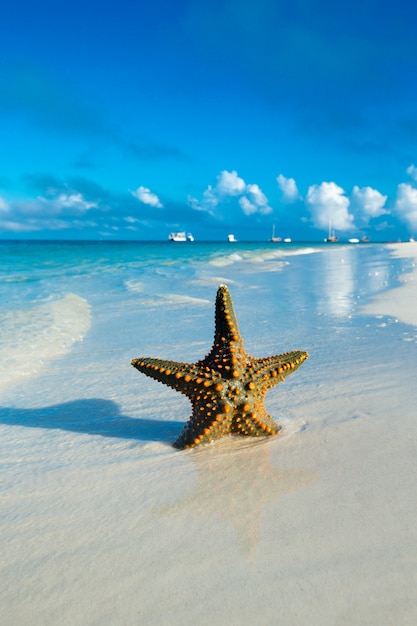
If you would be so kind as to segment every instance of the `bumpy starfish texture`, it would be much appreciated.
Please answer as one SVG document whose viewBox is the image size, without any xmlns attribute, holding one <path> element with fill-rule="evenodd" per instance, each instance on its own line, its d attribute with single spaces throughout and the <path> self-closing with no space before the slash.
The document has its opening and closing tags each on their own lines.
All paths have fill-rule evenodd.
<svg viewBox="0 0 417 626">
<path fill-rule="evenodd" d="M 215 307 L 215 333 L 213 346 L 210 352 L 204 359 L 192 364 L 149 357 L 134 359 L 131 364 L 141 372 L 187 396 L 191 400 L 192 414 L 174 445 L 178 448 L 186 448 L 209 442 L 229 434 L 237 434 L 249 436 L 272 435 L 278 433 L 279 427 L 265 409 L 263 404 L 266 392 L 283 380 L 300 366 L 308 357 L 308 353 L 303 351 L 293 351 L 279 355 L 262 358 L 251 357 L 246 352 L 240 335 L 231 297 L 226 285 L 221 285 L 217 291 Z"/>
</svg>

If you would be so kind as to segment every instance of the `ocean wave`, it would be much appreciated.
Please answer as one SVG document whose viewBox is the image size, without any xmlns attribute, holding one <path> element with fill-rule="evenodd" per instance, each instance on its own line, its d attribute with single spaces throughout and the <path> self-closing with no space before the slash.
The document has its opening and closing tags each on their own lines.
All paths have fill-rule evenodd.
<svg viewBox="0 0 417 626">
<path fill-rule="evenodd" d="M 198 306 L 212 304 L 210 300 L 199 298 L 193 297 L 185 295 L 177 294 L 171 294 L 157 295 L 155 294 L 154 296 L 147 298 L 141 301 L 141 304 L 147 306 L 162 306 L 166 307 L 169 306 L 173 307 L 190 306 Z"/>
<path fill-rule="evenodd" d="M 320 251 L 318 248 L 310 247 L 290 247 L 280 248 L 274 249 L 266 249 L 244 250 L 230 254 L 224 255 L 215 255 L 208 261 L 209 265 L 217 267 L 226 267 L 235 264 L 242 264 L 248 267 L 254 265 L 259 271 L 261 263 L 266 265 L 262 267 L 262 271 L 279 271 L 288 263 L 285 258 L 302 254 L 311 254 Z"/>
<path fill-rule="evenodd" d="M 131 279 L 130 280 L 126 280 L 124 284 L 128 290 L 132 292 L 139 293 L 143 291 L 143 282 Z"/>
<path fill-rule="evenodd" d="M 61 299 L 42 304 L 8 312 L 0 316 L 0 323 L 2 330 L 0 337 L 0 350 L 2 357 L 0 364 L 0 388 L 39 374 L 48 361 L 62 356 L 68 353 L 74 343 L 83 339 L 90 326 L 91 321 L 90 306 L 86 300 L 74 294 L 70 293 Z"/>
<path fill-rule="evenodd" d="M 189 284 L 195 286 L 218 286 L 222 284 L 231 285 L 236 285 L 237 283 L 236 281 L 229 278 L 222 277 L 216 276 L 200 276 L 199 278 L 193 279 L 189 281 Z"/>
<path fill-rule="evenodd" d="M 220 267 L 224 267 L 230 265 L 234 263 L 243 261 L 244 259 L 242 255 L 238 254 L 229 254 L 231 255 L 217 256 L 213 257 L 208 261 L 209 265 Z"/>
</svg>

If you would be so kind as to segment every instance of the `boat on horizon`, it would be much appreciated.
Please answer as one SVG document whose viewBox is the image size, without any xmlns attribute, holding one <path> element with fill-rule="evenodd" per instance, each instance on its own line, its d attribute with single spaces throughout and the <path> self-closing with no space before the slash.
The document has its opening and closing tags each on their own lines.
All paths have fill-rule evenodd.
<svg viewBox="0 0 417 626">
<path fill-rule="evenodd" d="M 324 240 L 324 242 L 329 243 L 336 243 L 339 241 L 339 237 L 335 235 L 334 231 L 329 231 L 329 235 Z"/>
<path fill-rule="evenodd" d="M 274 243 L 278 243 L 282 241 L 282 238 L 280 237 L 276 237 L 275 234 L 275 224 L 273 224 L 272 231 L 272 235 L 270 241 Z"/>
<path fill-rule="evenodd" d="M 169 241 L 180 242 L 185 242 L 187 241 L 192 242 L 194 241 L 194 237 L 191 233 L 187 233 L 184 231 L 174 231 L 170 233 L 169 234 Z"/>
<path fill-rule="evenodd" d="M 237 242 L 237 240 L 234 235 L 235 234 L 228 234 L 227 239 L 229 243 L 233 243 Z"/>
<path fill-rule="evenodd" d="M 336 236 L 333 226 L 332 220 L 332 216 L 333 215 L 329 214 L 328 229 L 328 235 L 324 240 L 324 242 L 329 243 L 336 243 L 340 240 L 338 236 Z"/>
<path fill-rule="evenodd" d="M 330 225 L 329 226 L 329 230 L 328 235 L 324 240 L 324 242 L 329 243 L 336 243 L 339 241 L 339 237 L 335 234 L 334 230 L 332 229 Z"/>
<path fill-rule="evenodd" d="M 354 237 L 348 239 L 348 243 L 354 244 L 363 243 L 369 243 L 370 239 L 368 236 L 363 236 L 360 238 Z"/>
</svg>

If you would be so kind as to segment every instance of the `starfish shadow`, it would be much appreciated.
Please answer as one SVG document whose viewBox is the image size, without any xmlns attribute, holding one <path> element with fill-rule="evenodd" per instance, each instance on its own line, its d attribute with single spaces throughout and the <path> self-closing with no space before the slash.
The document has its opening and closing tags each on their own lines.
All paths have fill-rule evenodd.
<svg viewBox="0 0 417 626">
<path fill-rule="evenodd" d="M 121 414 L 117 404 L 110 400 L 104 399 L 80 399 L 70 402 L 33 409 L 0 407 L 0 423 L 31 428 L 59 429 L 65 431 L 116 438 L 150 441 L 161 441 L 171 444 L 184 426 L 184 422 L 136 418 Z"/>
</svg>

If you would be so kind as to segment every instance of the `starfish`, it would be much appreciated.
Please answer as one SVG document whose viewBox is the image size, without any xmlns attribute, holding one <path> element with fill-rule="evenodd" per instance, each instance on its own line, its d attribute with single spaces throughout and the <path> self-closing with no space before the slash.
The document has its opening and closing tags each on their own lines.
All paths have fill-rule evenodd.
<svg viewBox="0 0 417 626">
<path fill-rule="evenodd" d="M 192 404 L 192 415 L 173 446 L 182 449 L 209 442 L 229 434 L 236 434 L 248 436 L 273 435 L 277 433 L 280 427 L 264 409 L 264 398 L 267 391 L 282 381 L 300 366 L 308 357 L 308 353 L 303 351 L 292 351 L 280 355 L 258 358 L 250 356 L 246 353 L 239 330 L 230 294 L 226 285 L 220 285 L 216 295 L 215 312 L 215 329 L 214 342 L 210 352 L 204 359 L 192 364 L 149 357 L 143 357 L 132 360 L 132 365 L 141 372 L 187 396 Z"/>
</svg>

